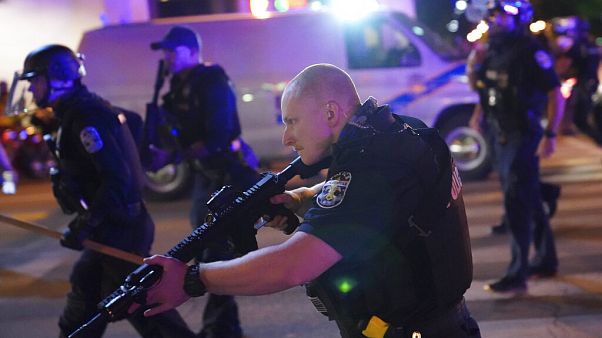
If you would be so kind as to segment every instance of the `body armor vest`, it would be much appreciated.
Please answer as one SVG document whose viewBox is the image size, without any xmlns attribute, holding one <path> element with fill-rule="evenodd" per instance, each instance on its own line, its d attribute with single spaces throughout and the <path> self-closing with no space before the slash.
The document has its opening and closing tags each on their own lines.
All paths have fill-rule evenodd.
<svg viewBox="0 0 602 338">
<path fill-rule="evenodd" d="M 431 155 L 407 159 L 413 165 L 426 192 L 422 202 L 409 219 L 398 219 L 402 225 L 395 238 L 374 257 L 364 262 L 340 262 L 306 286 L 308 296 L 317 309 L 332 320 L 336 320 L 343 337 L 362 337 L 358 324 L 374 315 L 394 326 L 402 326 L 410 322 L 428 319 L 449 308 L 461 300 L 472 279 L 472 261 L 466 217 L 461 192 L 461 183 L 446 144 L 434 129 L 403 128 L 403 121 L 398 120 L 401 130 L 376 134 L 361 141 L 361 148 L 368 152 L 392 152 L 389 156 L 396 158 L 408 157 L 406 149 L 417 149 Z M 345 291 L 345 285 L 352 285 L 349 291 Z"/>
</svg>

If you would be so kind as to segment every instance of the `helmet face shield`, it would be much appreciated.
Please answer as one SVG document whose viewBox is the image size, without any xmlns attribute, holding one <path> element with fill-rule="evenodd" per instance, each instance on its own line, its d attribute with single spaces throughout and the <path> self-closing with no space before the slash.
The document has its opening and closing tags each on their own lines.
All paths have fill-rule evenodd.
<svg viewBox="0 0 602 338">
<path fill-rule="evenodd" d="M 28 81 L 20 81 L 22 77 L 22 73 L 15 72 L 9 89 L 7 101 L 4 112 L 0 112 L 9 115 L 19 115 L 34 110 L 37 106 L 34 101 L 33 94 L 29 90 L 30 85 Z"/>
</svg>

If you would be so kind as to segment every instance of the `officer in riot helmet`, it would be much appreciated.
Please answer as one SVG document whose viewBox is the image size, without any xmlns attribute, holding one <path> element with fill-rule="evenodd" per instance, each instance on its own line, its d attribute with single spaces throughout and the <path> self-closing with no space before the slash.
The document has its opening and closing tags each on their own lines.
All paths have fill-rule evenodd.
<svg viewBox="0 0 602 338">
<path fill-rule="evenodd" d="M 140 255 L 148 255 L 154 237 L 154 225 L 146 209 L 141 197 L 142 173 L 135 142 L 132 138 L 124 115 L 104 100 L 89 91 L 81 80 L 85 73 L 81 57 L 65 46 L 54 44 L 35 49 L 26 57 L 20 79 L 29 81 L 29 90 L 39 108 L 52 108 L 58 123 L 49 144 L 57 160 L 57 167 L 52 170 L 53 191 L 59 205 L 65 213 L 76 215 L 60 240 L 62 246 L 83 252 L 72 270 L 70 278 L 71 286 L 63 312 L 59 319 L 60 337 L 66 337 L 77 329 L 96 313 L 96 305 L 118 286 L 137 265 L 83 248 L 82 242 L 87 239 Z M 143 337 L 190 337 L 194 336 L 177 312 L 172 311 L 156 318 L 144 318 L 140 312 L 127 318 Z M 101 337 L 106 326 L 91 328 L 87 337 Z"/>
<path fill-rule="evenodd" d="M 467 221 L 462 196 L 462 185 L 446 144 L 437 132 L 416 119 L 394 115 L 387 106 L 379 106 L 373 97 L 362 104 L 353 82 L 347 73 L 333 65 L 317 64 L 306 68 L 289 82 L 283 93 L 282 106 L 284 125 L 283 143 L 297 151 L 304 164 L 312 165 L 332 156 L 327 181 L 312 187 L 303 187 L 272 197 L 271 203 L 281 203 L 298 214 L 303 214 L 303 221 L 296 232 L 284 243 L 263 248 L 233 260 L 187 266 L 181 262 L 164 256 L 153 256 L 146 263 L 163 265 L 165 271 L 159 284 L 149 290 L 146 302 L 159 305 L 144 314 L 152 315 L 179 305 L 191 297 L 202 295 L 205 291 L 219 294 L 258 295 L 276 292 L 304 284 L 308 295 L 318 310 L 336 322 L 343 337 L 480 337 L 479 329 L 465 305 L 463 295 L 472 282 L 472 261 Z M 269 225 L 282 230 L 287 217 L 276 216 Z"/>
<path fill-rule="evenodd" d="M 554 239 L 549 220 L 543 206 L 540 191 L 539 156 L 548 157 L 554 153 L 556 146 L 556 133 L 562 117 L 563 104 L 558 77 L 554 70 L 552 56 L 526 31 L 534 13 L 528 0 L 495 1 L 489 10 L 489 40 L 479 63 L 471 67 L 474 71 L 474 86 L 479 93 L 481 109 L 476 109 L 470 124 L 476 126 L 484 115 L 493 137 L 493 145 L 504 198 L 505 219 L 512 237 L 511 253 L 512 259 L 504 276 L 499 280 L 486 285 L 485 289 L 494 292 L 525 292 L 527 277 L 550 277 L 556 275 L 558 264 Z M 536 255 L 529 262 L 529 248 L 532 241 L 535 245 Z M 547 122 L 544 129 L 541 123 L 543 116 Z"/>
</svg>

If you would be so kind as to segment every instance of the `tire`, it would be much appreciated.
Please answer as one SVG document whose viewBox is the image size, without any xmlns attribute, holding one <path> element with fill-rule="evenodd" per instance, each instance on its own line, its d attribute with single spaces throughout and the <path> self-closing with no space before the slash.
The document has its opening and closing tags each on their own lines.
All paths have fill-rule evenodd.
<svg viewBox="0 0 602 338">
<path fill-rule="evenodd" d="M 145 172 L 145 189 L 144 194 L 146 199 L 153 201 L 166 201 L 178 199 L 188 195 L 190 192 L 192 184 L 192 174 L 188 163 L 184 162 L 176 165 L 172 164 L 166 166 L 156 172 Z"/>
<path fill-rule="evenodd" d="M 462 178 L 466 180 L 477 180 L 486 178 L 492 170 L 492 153 L 490 144 L 487 142 L 487 138 L 477 130 L 468 127 L 468 123 L 472 113 L 472 109 L 457 110 L 451 113 L 439 126 L 439 132 L 449 146 L 454 160 Z"/>
</svg>

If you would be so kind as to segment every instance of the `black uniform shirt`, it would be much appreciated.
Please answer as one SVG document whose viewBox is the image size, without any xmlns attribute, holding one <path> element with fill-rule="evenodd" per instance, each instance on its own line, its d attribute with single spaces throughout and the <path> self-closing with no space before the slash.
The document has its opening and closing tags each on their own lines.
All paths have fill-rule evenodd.
<svg viewBox="0 0 602 338">
<path fill-rule="evenodd" d="M 60 121 L 60 128 L 57 134 L 57 149 L 62 177 L 76 199 L 82 198 L 85 202 L 92 219 L 102 225 L 95 231 L 100 237 L 95 239 L 105 243 L 110 243 L 122 249 L 135 249 L 141 253 L 149 250 L 152 239 L 153 228 L 146 228 L 141 232 L 132 224 L 117 224 L 112 221 L 109 230 L 106 225 L 107 219 L 119 213 L 126 213 L 129 205 L 141 202 L 142 172 L 136 147 L 125 120 L 119 117 L 107 102 L 87 90 L 84 85 L 69 96 L 61 99 L 54 109 Z M 136 242 L 120 243 L 120 238 L 133 238 L 124 234 L 136 231 Z"/>
<path fill-rule="evenodd" d="M 415 156 L 419 157 L 420 148 L 423 146 L 419 137 L 407 136 L 408 144 L 373 144 L 367 145 L 362 142 L 372 137 L 372 128 L 360 128 L 354 123 L 350 123 L 344 129 L 334 151 L 334 160 L 329 170 L 327 179 L 321 191 L 314 200 L 314 206 L 304 216 L 304 220 L 299 229 L 322 239 L 342 255 L 344 260 L 369 260 L 380 250 L 391 244 L 392 240 L 399 231 L 402 224 L 401 220 L 407 220 L 416 207 L 424 192 L 417 175 L 414 174 L 413 164 L 407 161 Z M 369 100 L 356 115 L 355 119 L 363 119 L 372 114 L 391 118 L 391 114 L 386 107 L 377 109 L 375 101 Z M 399 153 L 404 153 L 408 156 L 395 157 Z M 400 133 L 411 133 L 409 130 Z M 395 149 L 390 147 L 404 147 Z"/>
</svg>

